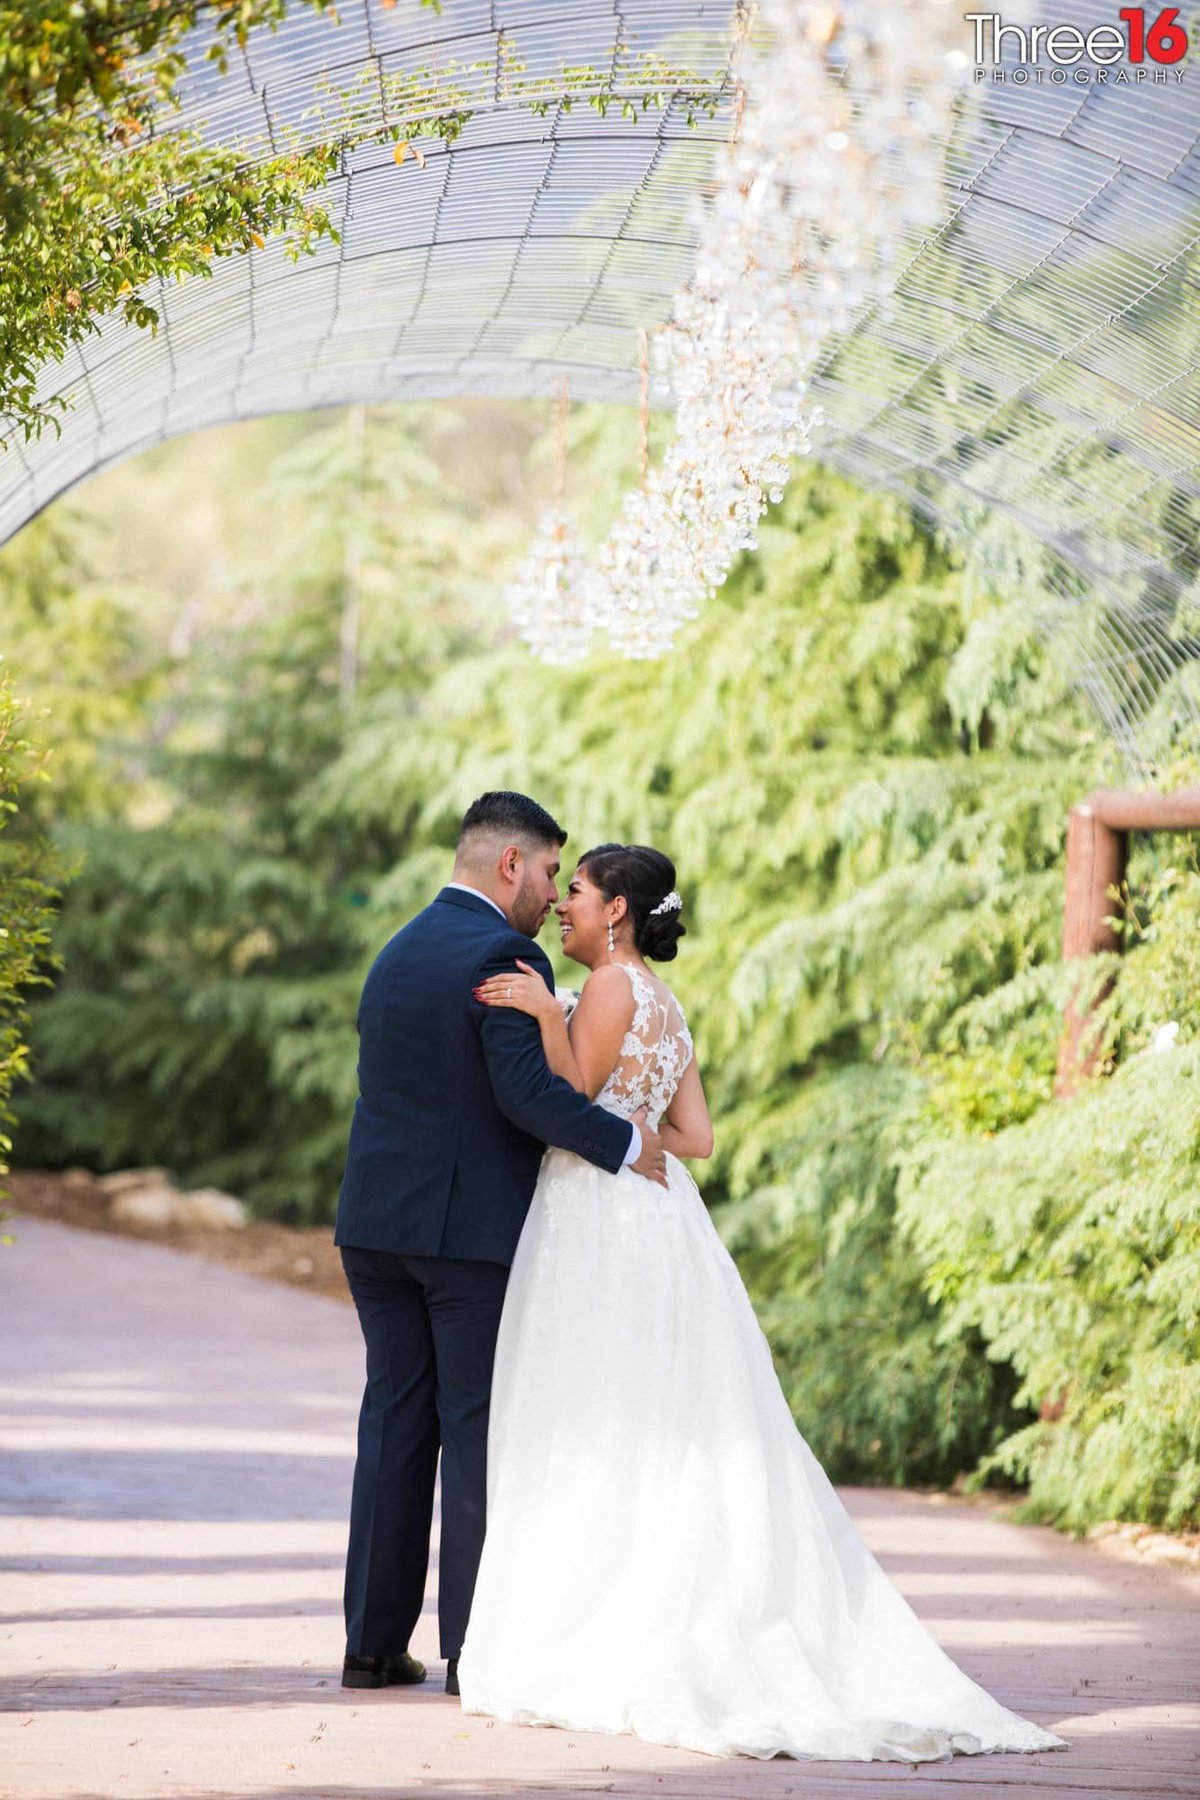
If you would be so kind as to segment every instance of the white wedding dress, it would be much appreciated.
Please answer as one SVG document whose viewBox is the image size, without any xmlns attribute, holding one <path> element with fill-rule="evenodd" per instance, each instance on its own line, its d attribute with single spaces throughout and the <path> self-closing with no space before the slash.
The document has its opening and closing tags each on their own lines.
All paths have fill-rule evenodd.
<svg viewBox="0 0 1200 1800">
<path fill-rule="evenodd" d="M 871 1556 L 793 1421 L 744 1287 L 687 1170 L 671 1156 L 666 1190 L 626 1170 L 613 1176 L 560 1149 L 547 1152 L 513 1267 L 497 1346 L 489 1440 L 487 1535 L 459 1675 L 464 1711 L 511 1721 L 623 1734 L 718 1755 L 846 1759 L 943 1760 L 955 1753 L 1062 1748 L 1061 1740 L 1006 1710 L 948 1660 Z M 611 1111 L 661 1118 L 692 1052 L 679 1004 L 662 984 L 628 965 L 637 1008 L 618 1066 L 598 1097 Z"/>
</svg>

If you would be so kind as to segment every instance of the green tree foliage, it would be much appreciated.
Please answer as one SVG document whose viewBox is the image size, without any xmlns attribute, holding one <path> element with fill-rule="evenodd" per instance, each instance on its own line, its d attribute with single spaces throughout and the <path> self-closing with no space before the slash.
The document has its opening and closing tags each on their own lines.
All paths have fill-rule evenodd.
<svg viewBox="0 0 1200 1800">
<path fill-rule="evenodd" d="M 235 547 L 231 567 L 198 568 L 183 657 L 177 601 L 137 601 L 145 632 L 132 657 L 115 622 L 93 664 L 142 671 L 141 725 L 96 753 L 109 798 L 64 808 L 63 843 L 84 862 L 61 916 L 62 983 L 37 1009 L 38 1082 L 24 1101 L 19 1153 L 33 1161 L 164 1161 L 190 1180 L 223 1182 L 284 1217 L 329 1217 L 353 1093 L 355 993 L 374 951 L 445 879 L 461 810 L 484 787 L 535 791 L 570 827 L 569 852 L 610 836 L 660 843 L 676 858 L 689 933 L 671 973 L 692 1022 L 717 1124 L 718 1150 L 702 1181 L 764 1319 L 795 1414 L 818 1453 L 842 1479 L 943 1481 L 972 1468 L 1031 1483 L 1034 1505 L 1071 1526 L 1113 1510 L 1178 1521 L 1195 1511 L 1193 1392 L 1178 1376 L 1197 1332 L 1183 1286 L 1196 1187 L 1183 1100 L 1167 1124 L 1137 1126 L 1156 1072 L 1182 1084 L 1197 1031 L 1195 897 L 1190 864 L 1140 856 L 1129 948 L 1104 1024 L 1121 1067 L 1067 1103 L 1050 1101 L 1061 1006 L 1078 973 L 1059 964 L 1064 820 L 1069 802 L 1118 771 L 1048 650 L 902 509 L 807 464 L 722 593 L 661 664 L 601 660 L 569 673 L 532 665 L 495 614 L 496 581 L 523 545 L 532 506 L 511 441 L 529 415 L 474 413 L 467 435 L 431 411 L 276 428 L 266 476 L 245 473 L 213 534 Z M 599 413 L 583 408 L 575 434 L 613 488 L 628 472 Z M 1179 1023 L 1177 1059 L 1149 1048 L 1170 1019 Z M 35 653 L 46 627 L 33 619 L 13 647 Z M 187 508 L 155 493 L 185 536 Z M 1081 1453 L 1104 1418 L 1108 1450 Z M 1136 1222 L 1141 1261 L 1119 1246 Z"/>
<path fill-rule="evenodd" d="M 5 548 L 0 566 L 0 633 L 10 659 L 18 664 L 23 691 L 36 696 L 38 741 L 49 754 L 48 779 L 31 786 L 22 796 L 22 814 L 47 826 L 107 816 L 125 793 L 144 780 L 146 735 L 155 733 L 163 654 L 154 640 L 138 590 L 93 577 L 93 562 L 101 548 L 94 528 L 55 510 L 42 516 Z"/>
<path fill-rule="evenodd" d="M 175 0 L 163 6 L 128 0 L 5 0 L 0 6 L 0 385 L 0 411 L 19 421 L 30 436 L 57 420 L 57 410 L 37 395 L 38 371 L 119 307 L 134 325 L 154 326 L 157 314 L 138 288 L 151 279 L 209 273 L 213 257 L 248 251 L 275 229 L 292 228 L 302 248 L 329 230 L 328 216 L 309 199 L 328 174 L 332 154 L 320 146 L 297 147 L 258 162 L 203 146 L 195 135 L 165 128 L 186 63 L 184 43 L 199 24 L 208 28 L 204 54 L 222 67 L 231 44 L 243 41 L 252 26 L 281 19 L 286 0 Z M 307 0 L 323 11 L 330 0 Z"/>
<path fill-rule="evenodd" d="M 471 610 L 462 588 L 469 573 L 476 593 L 506 531 L 447 496 L 442 470 L 421 445 L 431 416 L 413 408 L 404 420 L 330 420 L 280 449 L 249 513 L 276 521 L 273 561 L 254 554 L 248 518 L 244 567 L 197 617 L 158 598 L 140 632 L 140 734 L 119 719 L 83 766 L 67 761 L 59 788 L 62 848 L 80 868 L 59 932 L 68 966 L 53 1003 L 38 1013 L 41 1080 L 26 1105 L 22 1155 L 40 1161 L 69 1156 L 98 1165 L 156 1161 L 247 1194 L 258 1205 L 296 1219 L 325 1211 L 336 1188 L 354 1082 L 354 1006 L 370 934 L 362 910 L 369 884 L 393 864 L 405 841 L 404 820 L 371 838 L 308 817 L 304 796 L 337 756 L 351 719 L 346 666 L 363 661 L 399 709 L 414 714 L 422 690 L 463 643 Z M 54 676 L 54 635 L 42 601 L 56 560 L 39 527 L 13 547 L 5 611 L 14 633 L 14 654 L 69 687 L 48 722 L 68 735 L 72 713 L 104 700 L 117 665 L 130 662 L 125 634 L 144 597 L 133 591 L 91 611 L 99 637 Z M 401 567 L 412 603 L 396 605 Z M 183 632 L 187 658 L 171 655 Z M 112 682 L 126 705 L 134 690 Z"/>
<path fill-rule="evenodd" d="M 10 1097 L 15 1083 L 26 1074 L 28 1055 L 25 1033 L 28 1022 L 27 1003 L 31 987 L 44 980 L 53 894 L 50 884 L 51 860 L 44 841 L 20 826 L 19 811 L 29 790 L 44 772 L 44 758 L 24 735 L 25 717 L 9 678 L 0 671 L 0 1175 L 7 1169 L 4 1159 L 11 1146 L 5 1128 L 11 1125 Z"/>
<path fill-rule="evenodd" d="M 939 1337 L 946 1344 L 981 1331 L 991 1358 L 1011 1363 L 1023 1382 L 1017 1398 L 1042 1407 L 1045 1416 L 1007 1436 L 981 1463 L 982 1476 L 997 1470 L 1030 1484 L 1029 1512 L 1075 1529 L 1107 1517 L 1142 1519 L 1175 1527 L 1194 1522 L 1200 1503 L 1200 1208 L 1200 1055 L 1194 1043 L 1168 1054 L 1142 1051 L 1105 1080 L 989 1139 L 923 1145 L 905 1177 L 901 1213 L 926 1273 L 927 1291 L 940 1305 Z"/>
<path fill-rule="evenodd" d="M 1193 1522 L 1200 1511 L 1200 1201 L 1200 875 L 1191 841 L 1154 841 L 1136 858 L 1127 907 L 1114 895 L 1114 912 L 1133 942 L 1125 960 L 1094 958 L 1091 986 L 1115 977 L 1114 992 L 1100 1011 L 1100 1050 L 1122 1059 L 1067 1100 L 1048 1105 L 1054 1028 L 1074 977 L 1048 966 L 1034 982 L 1009 982 L 966 1011 L 950 1051 L 924 1065 L 932 1078 L 922 1102 L 932 1130 L 913 1133 L 901 1172 L 899 1219 L 920 1260 L 926 1292 L 938 1304 L 942 1342 L 978 1330 L 992 1359 L 1008 1363 L 1022 1381 L 1017 1400 L 1037 1407 L 1043 1416 L 1005 1436 L 980 1463 L 979 1478 L 1002 1474 L 1029 1485 L 1028 1513 L 1077 1530 L 1111 1515 L 1174 1526 Z"/>
</svg>

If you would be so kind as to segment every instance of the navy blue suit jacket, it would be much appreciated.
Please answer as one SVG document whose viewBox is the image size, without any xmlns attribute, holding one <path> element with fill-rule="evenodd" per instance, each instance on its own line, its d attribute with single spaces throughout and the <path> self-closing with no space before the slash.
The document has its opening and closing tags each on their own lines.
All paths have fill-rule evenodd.
<svg viewBox="0 0 1200 1800">
<path fill-rule="evenodd" d="M 536 1020 L 514 1009 L 486 1007 L 472 998 L 472 987 L 491 973 L 513 970 L 518 957 L 532 964 L 552 987 L 550 964 L 543 951 L 482 898 L 449 887 L 385 945 L 367 976 L 358 1013 L 360 1094 L 354 1113 L 335 1229 L 336 1244 L 414 1256 L 443 1257 L 511 1264 L 546 1144 L 565 1148 L 613 1173 L 620 1168 L 630 1142 L 630 1122 L 590 1102 L 548 1069 Z"/>
</svg>

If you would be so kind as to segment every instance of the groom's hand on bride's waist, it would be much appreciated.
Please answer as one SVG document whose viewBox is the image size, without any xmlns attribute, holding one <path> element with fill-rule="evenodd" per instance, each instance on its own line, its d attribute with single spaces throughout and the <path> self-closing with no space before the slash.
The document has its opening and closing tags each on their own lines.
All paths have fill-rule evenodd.
<svg viewBox="0 0 1200 1800">
<path fill-rule="evenodd" d="M 640 1153 L 629 1166 L 637 1173 L 667 1187 L 666 1166 L 666 1154 L 660 1136 L 644 1122 L 634 1121 L 641 1139 Z"/>
</svg>

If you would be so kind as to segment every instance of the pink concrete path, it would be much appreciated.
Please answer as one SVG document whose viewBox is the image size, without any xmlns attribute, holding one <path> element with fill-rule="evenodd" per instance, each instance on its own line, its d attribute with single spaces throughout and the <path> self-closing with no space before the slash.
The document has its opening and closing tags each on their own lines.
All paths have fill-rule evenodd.
<svg viewBox="0 0 1200 1800">
<path fill-rule="evenodd" d="M 315 1800 L 490 1800 L 494 1797 L 610 1794 L 630 1800 L 843 1799 L 869 1787 L 878 1795 L 1006 1800 L 1052 1792 L 1079 1800 L 1200 1795 L 1200 1586 L 1192 1576 L 1111 1561 L 1048 1532 L 994 1522 L 985 1509 L 908 1494 L 851 1491 L 847 1501 L 882 1561 L 948 1650 L 1007 1703 L 1062 1732 L 1072 1750 L 1038 1758 L 978 1758 L 930 1768 L 720 1761 L 616 1738 L 502 1726 L 464 1717 L 435 1680 L 422 1689 L 359 1694 L 339 1688 L 341 1562 L 361 1359 L 355 1319 L 349 1308 L 156 1247 L 26 1221 L 0 1256 L 0 1784 L 9 1800 L 199 1800 L 199 1796 Z M 413 1646 L 440 1676 L 433 1613 L 427 1610 Z"/>
</svg>

